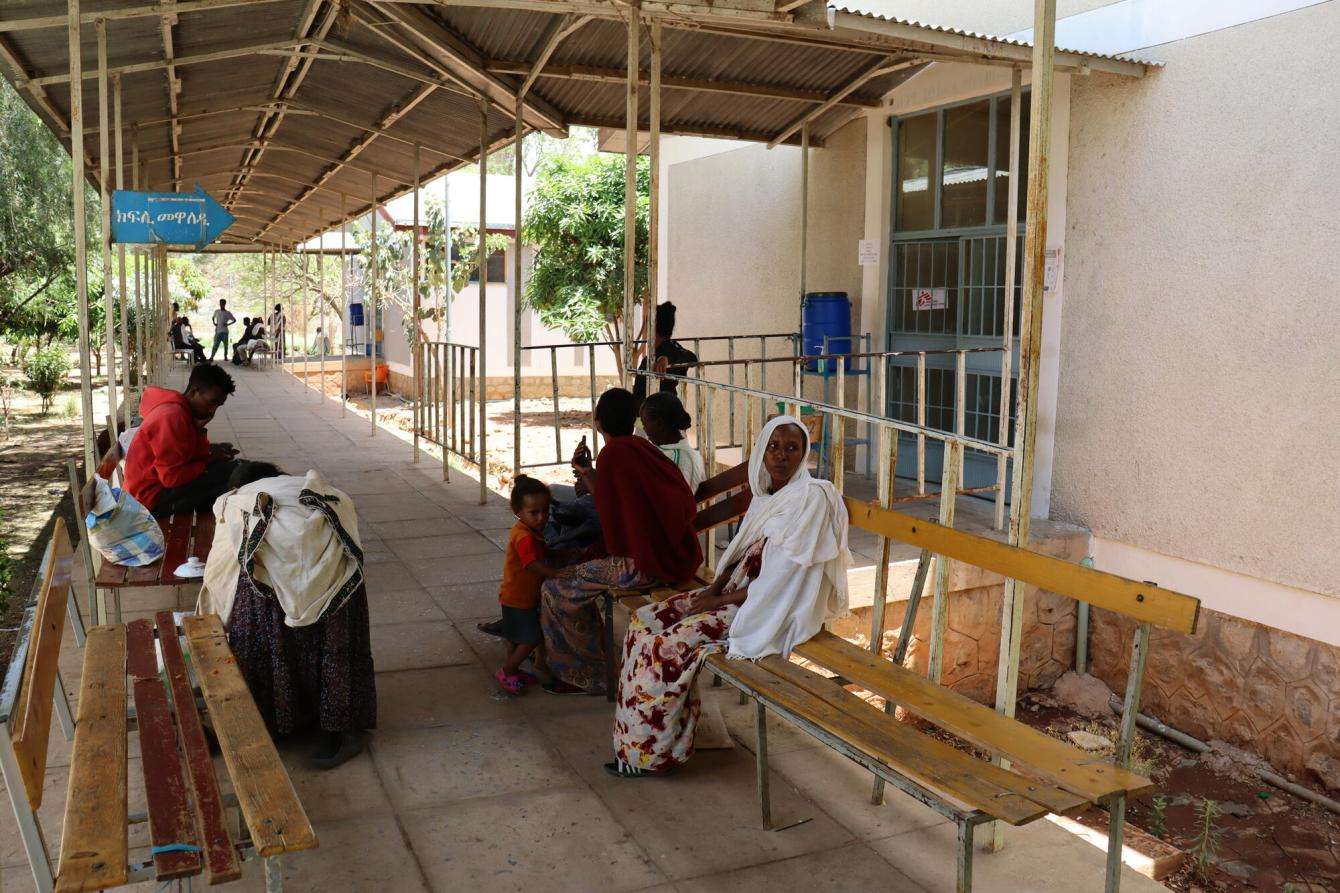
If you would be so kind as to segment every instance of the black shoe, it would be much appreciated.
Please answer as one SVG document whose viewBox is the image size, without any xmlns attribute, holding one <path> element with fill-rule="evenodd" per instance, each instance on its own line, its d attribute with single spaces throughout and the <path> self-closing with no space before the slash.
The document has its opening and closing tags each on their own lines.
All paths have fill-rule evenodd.
<svg viewBox="0 0 1340 893">
<path fill-rule="evenodd" d="M 589 694 L 586 690 L 569 684 L 560 680 L 555 680 L 542 685 L 543 690 L 549 694 L 558 695 L 568 695 Z"/>
<path fill-rule="evenodd" d="M 482 632 L 489 635 L 501 638 L 503 637 L 503 620 L 500 618 L 493 621 L 477 623 L 477 629 Z"/>
<path fill-rule="evenodd" d="M 313 751 L 309 761 L 312 768 L 322 771 L 327 771 L 335 768 L 361 754 L 364 749 L 364 733 L 357 731 L 346 731 L 332 734 Z"/>
</svg>

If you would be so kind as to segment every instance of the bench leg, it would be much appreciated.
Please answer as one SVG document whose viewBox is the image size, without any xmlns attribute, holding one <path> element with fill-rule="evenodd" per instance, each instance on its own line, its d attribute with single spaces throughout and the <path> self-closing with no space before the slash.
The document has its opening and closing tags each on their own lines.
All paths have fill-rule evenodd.
<svg viewBox="0 0 1340 893">
<path fill-rule="evenodd" d="M 1123 794 L 1113 799 L 1110 805 L 1110 812 L 1104 893 L 1116 893 L 1120 889 L 1124 830 L 1124 818 L 1126 799 Z"/>
<path fill-rule="evenodd" d="M 756 749 L 756 781 L 760 805 L 763 828 L 772 831 L 768 769 L 766 709 L 762 701 L 755 700 Z"/>
<path fill-rule="evenodd" d="M 54 889 L 55 879 L 40 826 L 27 798 L 10 734 L 9 723 L 0 723 L 0 769 L 16 820 L 27 859 L 33 875 L 35 888 L 40 893 L 51 893 Z"/>
<path fill-rule="evenodd" d="M 283 887 L 282 856 L 272 856 L 263 858 L 263 863 L 266 893 L 281 893 Z"/>
<path fill-rule="evenodd" d="M 55 681 L 56 689 L 54 695 L 55 706 L 62 730 L 67 741 L 72 741 L 75 733 L 75 724 L 68 697 L 61 673 L 57 670 Z"/>
<path fill-rule="evenodd" d="M 613 605 L 614 599 L 611 592 L 605 591 L 602 595 L 603 602 L 604 640 L 606 671 L 607 701 L 615 702 L 617 682 L 615 667 L 615 662 L 613 620 Z"/>
<path fill-rule="evenodd" d="M 957 893 L 969 893 L 972 887 L 973 851 L 974 825 L 965 820 L 958 823 L 957 842 L 957 872 L 956 889 Z"/>
</svg>

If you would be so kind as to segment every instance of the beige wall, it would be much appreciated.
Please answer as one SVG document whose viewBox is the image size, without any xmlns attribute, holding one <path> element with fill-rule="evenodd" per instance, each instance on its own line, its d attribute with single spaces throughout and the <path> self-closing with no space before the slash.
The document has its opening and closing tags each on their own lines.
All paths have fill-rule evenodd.
<svg viewBox="0 0 1340 893">
<path fill-rule="evenodd" d="M 861 0 L 849 5 L 862 11 L 935 25 L 1001 36 L 1032 27 L 1034 3 L 1030 0 Z M 1057 0 L 1057 17 L 1062 18 L 1111 4 L 1116 0 Z"/>
<path fill-rule="evenodd" d="M 665 188 L 670 195 L 666 263 L 669 278 L 665 295 L 678 307 L 677 331 L 686 335 L 793 332 L 799 329 L 800 151 L 794 147 L 751 146 L 671 165 Z M 824 148 L 811 150 L 807 290 L 848 292 L 853 304 L 855 325 L 859 327 L 862 271 L 857 262 L 857 246 L 864 229 L 865 120 L 859 118 L 830 137 Z M 788 375 L 777 365 L 771 366 L 766 384 L 775 391 L 790 388 Z M 703 359 L 724 358 L 724 347 L 703 349 Z M 769 349 L 776 353 L 781 344 L 773 342 Z"/>
<path fill-rule="evenodd" d="M 1340 485 L 1336 484 L 1334 435 L 1340 428 L 1340 383 L 1336 361 L 1340 308 L 1337 292 L 1340 190 L 1335 147 L 1340 136 L 1340 79 L 1330 50 L 1340 39 L 1340 7 L 1326 4 L 1157 48 L 1168 67 L 1139 82 L 1118 82 L 1097 76 L 1072 79 L 1068 214 L 1053 516 L 1084 523 L 1097 534 L 1157 552 L 1336 596 L 1340 590 Z"/>
</svg>

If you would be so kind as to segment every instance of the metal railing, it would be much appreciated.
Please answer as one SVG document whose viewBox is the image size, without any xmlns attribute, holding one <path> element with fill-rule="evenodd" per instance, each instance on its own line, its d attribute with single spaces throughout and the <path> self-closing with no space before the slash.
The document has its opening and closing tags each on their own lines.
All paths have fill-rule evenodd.
<svg viewBox="0 0 1340 893">
<path fill-rule="evenodd" d="M 477 346 L 448 342 L 426 342 L 420 342 L 419 368 L 421 372 L 414 433 L 439 445 L 442 449 L 443 473 L 446 480 L 448 456 L 453 454 L 468 462 L 482 465 L 478 447 L 479 404 L 481 400 L 486 400 L 485 383 L 481 378 Z"/>
</svg>

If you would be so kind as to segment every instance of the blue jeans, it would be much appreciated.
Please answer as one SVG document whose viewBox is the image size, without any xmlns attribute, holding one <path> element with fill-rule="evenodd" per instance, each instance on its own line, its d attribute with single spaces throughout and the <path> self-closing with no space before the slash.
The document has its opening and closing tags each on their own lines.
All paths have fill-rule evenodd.
<svg viewBox="0 0 1340 893">
<path fill-rule="evenodd" d="M 229 342 L 228 333 L 225 329 L 224 331 L 216 332 L 210 354 L 209 359 L 213 360 L 219 347 L 223 347 L 225 360 L 228 356 L 228 346 Z"/>
</svg>

